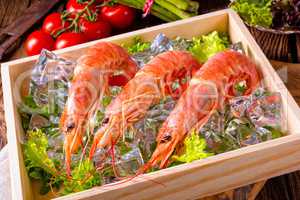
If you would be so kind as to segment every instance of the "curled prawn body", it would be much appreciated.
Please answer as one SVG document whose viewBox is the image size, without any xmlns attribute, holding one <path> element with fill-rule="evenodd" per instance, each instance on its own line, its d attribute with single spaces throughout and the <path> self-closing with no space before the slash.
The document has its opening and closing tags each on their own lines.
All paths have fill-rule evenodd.
<svg viewBox="0 0 300 200">
<path fill-rule="evenodd" d="M 105 118 L 103 126 L 96 132 L 90 152 L 90 158 L 92 158 L 94 153 L 97 148 L 101 149 L 102 148 L 109 147 L 117 143 L 118 139 L 122 136 L 125 130 L 139 120 L 144 117 L 148 109 L 155 104 L 166 95 L 170 94 L 172 91 L 170 86 L 176 78 L 181 78 L 188 74 L 191 74 L 195 69 L 199 69 L 200 65 L 198 62 L 190 53 L 182 51 L 170 51 L 161 54 L 155 57 L 136 74 L 135 77 L 126 84 L 121 92 L 106 109 L 105 114 Z"/>
<path fill-rule="evenodd" d="M 206 62 L 196 73 L 190 82 L 189 86 L 179 99 L 174 109 L 164 123 L 159 131 L 157 138 L 157 146 L 151 158 L 143 168 L 143 171 L 147 171 L 151 167 L 159 165 L 160 168 L 164 168 L 168 165 L 170 156 L 172 155 L 176 147 L 181 144 L 189 132 L 193 129 L 199 129 L 207 122 L 214 110 L 222 108 L 225 102 L 235 95 L 234 85 L 242 81 L 246 82 L 247 88 L 242 95 L 249 95 L 258 87 L 260 78 L 255 65 L 249 58 L 237 52 L 228 50 L 217 54 Z"/>
<path fill-rule="evenodd" d="M 122 71 L 128 79 L 132 78 L 135 74 L 137 70 L 137 66 L 125 50 L 121 47 L 115 44 L 107 42 L 101 42 L 88 49 L 87 52 L 78 59 L 77 64 L 74 71 L 74 75 L 68 93 L 68 98 L 60 120 L 60 129 L 65 135 L 64 147 L 67 172 L 70 176 L 70 170 L 71 154 L 77 151 L 78 147 L 82 145 L 82 138 L 84 133 L 87 120 L 94 112 L 103 94 L 108 91 L 109 83 L 113 75 L 113 72 L 117 70 Z"/>
</svg>

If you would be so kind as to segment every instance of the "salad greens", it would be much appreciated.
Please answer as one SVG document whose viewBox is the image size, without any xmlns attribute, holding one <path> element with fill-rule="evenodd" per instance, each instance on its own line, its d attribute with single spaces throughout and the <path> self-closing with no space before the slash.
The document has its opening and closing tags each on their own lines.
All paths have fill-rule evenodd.
<svg viewBox="0 0 300 200">
<path fill-rule="evenodd" d="M 174 159 L 177 161 L 185 163 L 193 162 L 192 161 L 201 159 L 206 158 L 215 154 L 211 153 L 210 153 L 206 151 L 207 147 L 206 141 L 205 139 L 200 137 L 195 130 L 193 131 L 192 131 L 191 135 L 187 137 L 186 138 L 184 141 L 184 146 L 185 152 L 181 155 L 180 156 L 174 155 L 173 158 Z"/>
<path fill-rule="evenodd" d="M 53 160 L 49 159 L 47 152 L 48 147 L 49 147 L 48 143 L 48 139 L 46 135 L 40 130 L 38 129 L 38 130 L 27 131 L 28 138 L 28 140 L 24 145 L 24 151 L 26 167 L 29 171 L 32 168 L 37 168 L 35 167 L 41 168 L 47 172 L 48 173 L 53 175 L 57 173 Z"/>
<path fill-rule="evenodd" d="M 49 111 L 49 107 L 47 106 L 43 106 L 41 107 L 37 105 L 33 98 L 33 96 L 29 95 L 23 98 L 23 104 L 20 105 L 19 110 L 21 112 L 31 114 L 39 114 L 43 116 L 48 117 L 50 116 Z"/>
<path fill-rule="evenodd" d="M 64 194 L 68 194 L 81 191 L 92 188 L 92 187 L 101 185 L 101 179 L 100 175 L 96 170 L 95 166 L 94 165 L 91 160 L 86 159 L 73 169 L 71 174 L 73 178 L 64 178 L 64 189 L 62 193 Z"/>
<path fill-rule="evenodd" d="M 273 24 L 273 28 L 279 28 L 285 30 L 299 30 L 300 28 L 300 19 L 299 0 L 273 0 L 272 4 Z"/>
<path fill-rule="evenodd" d="M 40 191 L 41 194 L 45 194 L 50 191 L 50 189 L 54 187 L 58 190 L 63 183 L 63 189 L 62 194 L 67 194 L 82 191 L 93 187 L 101 184 L 101 178 L 99 173 L 97 173 L 95 168 L 92 162 L 88 160 L 85 160 L 79 163 L 78 166 L 73 169 L 71 173 L 73 178 L 67 177 L 65 173 L 60 171 L 60 164 L 57 160 L 49 158 L 47 151 L 49 147 L 47 135 L 39 129 L 36 130 L 27 131 L 28 139 L 23 148 L 24 148 L 25 165 L 29 175 L 33 179 L 40 180 L 42 184 Z"/>
<path fill-rule="evenodd" d="M 265 27 L 271 27 L 273 18 L 272 12 L 271 10 L 272 0 L 236 0 L 231 4 L 231 8 L 237 12 L 245 21 L 251 25 L 257 25 Z"/>
<path fill-rule="evenodd" d="M 32 130 L 27 132 L 28 138 L 27 142 L 24 144 L 23 149 L 26 169 L 27 169 L 29 175 L 32 179 L 41 180 L 42 185 L 40 189 L 40 194 L 45 194 L 50 191 L 50 188 L 53 187 L 59 188 L 61 181 L 58 176 L 59 172 L 56 168 L 56 164 L 55 161 L 49 158 L 47 151 L 49 147 L 48 140 L 47 136 L 42 131 L 38 129 L 39 130 Z"/>
<path fill-rule="evenodd" d="M 224 35 L 221 34 L 216 31 L 214 31 L 209 34 L 198 37 L 193 38 L 191 47 L 188 50 L 202 63 L 206 62 L 208 59 L 217 53 L 222 51 L 228 48 L 229 46 L 229 41 L 228 36 Z"/>
<path fill-rule="evenodd" d="M 278 29 L 285 30 L 299 30 L 300 21 L 299 0 L 233 0 L 230 7 L 238 13 L 249 25 L 256 26 L 256 25 L 261 26 L 268 28 Z"/>
<path fill-rule="evenodd" d="M 134 37 L 133 39 L 133 43 L 131 45 L 127 46 L 125 46 L 130 54 L 132 54 L 144 51 L 147 49 L 149 49 L 151 44 L 150 42 L 143 42 L 141 37 Z"/>
<path fill-rule="evenodd" d="M 281 137 L 285 135 L 283 132 L 281 132 L 279 128 L 275 128 L 270 126 L 264 126 L 264 128 L 265 128 L 271 132 L 272 138 L 273 139 L 275 139 Z"/>
<path fill-rule="evenodd" d="M 246 81 L 242 81 L 237 83 L 234 85 L 235 92 L 236 91 L 239 96 L 243 94 L 247 89 L 247 85 Z"/>
</svg>

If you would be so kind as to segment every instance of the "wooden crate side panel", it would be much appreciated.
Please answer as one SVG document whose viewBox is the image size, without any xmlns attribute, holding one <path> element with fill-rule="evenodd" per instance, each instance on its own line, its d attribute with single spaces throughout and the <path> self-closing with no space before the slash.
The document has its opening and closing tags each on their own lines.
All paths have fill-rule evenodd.
<svg viewBox="0 0 300 200">
<path fill-rule="evenodd" d="M 299 169 L 300 159 L 300 152 L 298 147 L 300 144 L 300 137 L 297 135 L 291 135 L 277 140 L 260 144 L 222 154 L 203 160 L 195 161 L 195 162 L 174 167 L 150 174 L 144 175 L 126 183 L 96 188 L 83 192 L 59 198 L 56 200 L 83 199 L 120 199 L 124 200 L 135 199 L 145 200 L 158 199 L 194 199 L 207 196 L 252 183 L 295 170 Z"/>
<path fill-rule="evenodd" d="M 9 158 L 11 179 L 12 199 L 31 199 L 33 198 L 31 190 L 31 184 L 29 179 L 27 175 L 27 172 L 24 166 L 24 162 L 22 152 L 20 141 L 21 132 L 22 128 L 20 127 L 19 120 L 16 120 L 16 115 L 18 119 L 18 115 L 16 112 L 15 106 L 13 105 L 12 84 L 10 77 L 10 71 L 8 65 L 1 65 L 1 72 L 3 88 L 3 96 L 4 100 L 5 114 L 7 125 L 7 130 L 9 153 Z M 22 177 L 22 179 L 19 178 Z"/>
</svg>

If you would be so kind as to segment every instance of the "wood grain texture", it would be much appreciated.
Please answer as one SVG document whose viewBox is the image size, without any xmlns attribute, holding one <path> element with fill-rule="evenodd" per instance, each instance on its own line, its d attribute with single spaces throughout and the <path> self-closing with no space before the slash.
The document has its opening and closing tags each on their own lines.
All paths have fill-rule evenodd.
<svg viewBox="0 0 300 200">
<path fill-rule="evenodd" d="M 300 64 L 295 64 L 282 62 L 276 61 L 271 61 L 272 65 L 279 75 L 284 82 L 288 89 L 291 93 L 296 101 L 297 101 L 298 105 L 300 105 Z"/>
<path fill-rule="evenodd" d="M 21 15 L 22 11 L 29 7 L 32 2 L 34 2 L 34 0 L 0 0 L 0 29 L 2 29 L 14 21 L 17 17 Z M 2 85 L 2 81 L 0 84 L 0 149 L 7 143 L 6 128 L 5 120 L 4 117 L 3 100 Z"/>
<path fill-rule="evenodd" d="M 18 46 L 19 41 L 24 37 L 25 33 L 28 33 L 31 28 L 39 23 L 44 16 L 57 5 L 62 2 L 60 0 L 44 1 L 46 0 L 42 1 L 39 1 L 34 3 L 29 7 L 23 10 L 22 15 L 18 17 L 5 27 L 0 30 L 0 60 L 4 60 L 11 55 Z"/>
<path fill-rule="evenodd" d="M 0 3 L 0 28 L 2 28 L 8 25 L 13 22 L 16 17 L 20 16 L 21 13 L 28 7 L 29 7 L 33 0 L 1 0 Z"/>
<path fill-rule="evenodd" d="M 267 181 L 264 187 L 259 194 L 256 199 L 257 200 L 299 200 L 300 198 L 300 172 L 298 171 L 293 173 L 292 173 L 282 176 L 270 179 Z"/>
</svg>

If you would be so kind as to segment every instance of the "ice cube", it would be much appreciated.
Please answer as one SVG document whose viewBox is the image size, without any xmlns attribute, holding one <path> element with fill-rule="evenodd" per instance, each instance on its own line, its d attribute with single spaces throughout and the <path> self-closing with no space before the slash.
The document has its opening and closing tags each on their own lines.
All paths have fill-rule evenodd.
<svg viewBox="0 0 300 200">
<path fill-rule="evenodd" d="M 272 127 L 280 127 L 281 125 L 281 110 L 282 106 L 281 97 L 280 93 L 271 93 L 269 94 L 264 94 L 259 96 L 255 96 L 255 97 L 251 103 L 247 110 L 248 117 L 250 118 L 252 123 L 257 127 L 271 126 Z"/>
<path fill-rule="evenodd" d="M 161 33 L 156 36 L 151 44 L 150 48 L 152 53 L 156 55 L 160 53 L 168 51 L 173 50 L 173 45 L 171 40 L 165 35 Z"/>
<path fill-rule="evenodd" d="M 190 44 L 191 43 L 187 40 L 180 38 L 175 39 L 177 40 L 172 40 L 167 37 L 164 34 L 160 33 L 155 37 L 150 46 L 150 48 L 142 52 L 135 53 L 132 57 L 136 62 L 139 66 L 140 68 L 144 66 L 147 63 L 154 57 L 159 54 L 167 51 L 176 50 L 186 50 Z"/>
<path fill-rule="evenodd" d="M 57 124 L 58 122 L 58 114 L 63 110 L 68 94 L 69 81 L 71 80 L 75 66 L 75 62 L 61 58 L 52 52 L 45 50 L 43 50 L 40 55 L 40 56 L 31 73 L 31 77 L 29 93 L 33 98 L 34 102 L 40 107 L 46 107 L 49 109 L 47 111 L 50 116 L 50 122 Z"/>
<path fill-rule="evenodd" d="M 173 49 L 176 50 L 184 51 L 188 49 L 192 44 L 193 42 L 190 40 L 184 38 L 178 37 L 176 39 L 172 41 L 173 45 Z"/>
<path fill-rule="evenodd" d="M 245 113 L 251 102 L 249 97 L 244 96 L 240 96 L 238 97 L 232 98 L 229 103 L 230 103 L 230 107 L 232 115 L 237 118 L 245 116 Z"/>
<path fill-rule="evenodd" d="M 229 48 L 242 54 L 245 54 L 245 52 L 242 42 L 239 42 L 231 44 Z"/>
<path fill-rule="evenodd" d="M 266 128 L 262 127 L 258 127 L 257 129 L 256 127 L 256 131 L 259 137 L 260 137 L 260 141 L 262 142 L 263 141 L 271 140 L 272 138 L 272 132 Z"/>
<path fill-rule="evenodd" d="M 133 146 L 131 151 L 127 153 L 122 156 L 120 161 L 117 163 L 117 167 L 120 174 L 122 176 L 134 175 L 142 166 L 144 163 L 144 161 L 140 150 L 137 146 Z"/>
</svg>

